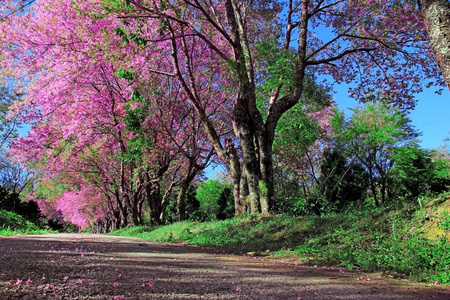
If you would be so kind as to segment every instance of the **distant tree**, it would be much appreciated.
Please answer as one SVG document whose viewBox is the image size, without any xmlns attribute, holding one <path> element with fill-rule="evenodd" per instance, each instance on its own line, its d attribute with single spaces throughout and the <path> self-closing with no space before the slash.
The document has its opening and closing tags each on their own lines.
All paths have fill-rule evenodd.
<svg viewBox="0 0 450 300">
<path fill-rule="evenodd" d="M 0 184 L 14 192 L 20 194 L 31 182 L 33 177 L 32 173 L 25 169 L 25 167 L 20 164 L 16 162 L 11 161 L 7 154 L 6 154 L 1 163 L 0 172 Z"/>
<path fill-rule="evenodd" d="M 5 146 L 7 146 L 11 140 L 17 137 L 18 131 L 20 127 L 20 123 L 17 117 L 8 117 L 10 107 L 15 101 L 19 101 L 20 97 L 12 88 L 7 86 L 0 83 L 0 148 L 3 152 L 5 150 Z"/>
<path fill-rule="evenodd" d="M 190 185 L 187 190 L 185 196 L 185 213 L 188 220 L 197 221 L 199 221 L 198 217 L 200 205 L 200 203 L 196 197 L 196 188 L 192 185 Z"/>
<path fill-rule="evenodd" d="M 200 204 L 200 209 L 205 215 L 207 220 L 221 219 L 225 218 L 229 215 L 228 206 L 229 201 L 232 201 L 233 199 L 229 193 L 223 191 L 230 188 L 229 184 L 222 182 L 218 179 L 209 179 L 206 181 L 201 183 L 198 187 L 196 191 L 196 197 Z"/>
<path fill-rule="evenodd" d="M 33 221 L 37 222 L 40 216 L 40 211 L 35 201 L 23 201 L 20 197 L 20 193 L 27 185 L 32 175 L 19 164 L 11 160 L 7 152 L 11 140 L 17 137 L 20 124 L 17 117 L 9 117 L 10 109 L 11 105 L 15 102 L 20 101 L 20 97 L 11 87 L 4 85 L 0 85 L 0 208 L 17 213 Z"/>
<path fill-rule="evenodd" d="M 390 173 L 395 164 L 394 157 L 398 148 L 416 144 L 418 134 L 411 125 L 409 120 L 403 112 L 387 104 L 380 102 L 372 102 L 362 106 L 358 106 L 354 109 L 351 118 L 347 121 L 341 120 L 342 128 L 335 128 L 338 143 L 346 149 L 349 159 L 358 161 L 365 169 L 369 176 L 369 185 L 371 193 L 376 205 L 385 202 L 390 191 L 389 187 Z M 334 125 L 337 126 L 336 118 L 342 118 L 342 116 L 335 115 Z"/>
<path fill-rule="evenodd" d="M 21 201 L 19 195 L 1 186 L 0 187 L 0 209 L 1 209 L 14 212 L 18 212 Z"/>
<path fill-rule="evenodd" d="M 21 126 L 17 116 L 10 116 L 10 107 L 15 102 L 20 101 L 20 97 L 11 87 L 4 85 L 0 85 L 0 184 L 16 193 L 20 193 L 25 187 L 31 177 L 31 174 L 19 164 L 11 160 L 7 152 L 7 149 L 11 141 L 18 136 L 18 130 Z"/>
<path fill-rule="evenodd" d="M 301 100 L 282 116 L 278 122 L 273 146 L 275 186 L 277 201 L 272 207 L 272 211 L 276 213 L 297 213 L 299 200 L 308 198 L 313 191 L 320 175 L 320 162 L 323 156 L 323 152 L 327 145 L 332 129 L 329 120 L 332 115 L 333 102 L 328 89 L 314 80 L 312 74 L 305 83 L 304 92 Z"/>
<path fill-rule="evenodd" d="M 357 162 L 349 160 L 339 149 L 326 149 L 324 152 L 324 157 L 321 164 L 321 173 L 319 187 L 320 193 L 324 196 L 323 211 L 344 211 L 350 203 L 358 201 L 361 208 L 369 183 L 368 172 Z"/>
<path fill-rule="evenodd" d="M 394 157 L 396 164 L 392 171 L 396 185 L 396 192 L 398 196 L 411 199 L 415 199 L 421 195 L 428 193 L 439 193 L 446 190 L 450 187 L 450 161 L 442 157 L 437 150 L 427 150 L 416 147 L 403 147 L 398 149 Z"/>
</svg>

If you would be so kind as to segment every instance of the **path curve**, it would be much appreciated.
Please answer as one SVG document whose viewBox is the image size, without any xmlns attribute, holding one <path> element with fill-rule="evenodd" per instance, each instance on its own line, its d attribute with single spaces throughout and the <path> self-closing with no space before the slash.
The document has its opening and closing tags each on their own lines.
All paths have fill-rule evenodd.
<svg viewBox="0 0 450 300">
<path fill-rule="evenodd" d="M 83 234 L 53 234 L 0 238 L 0 299 L 193 299 L 334 299 L 446 299 L 450 299 L 450 289 L 438 286 L 418 284 L 386 277 L 379 274 L 370 274 L 323 267 L 310 267 L 268 258 L 228 255 L 205 250 L 200 247 L 155 243 L 139 239 L 105 235 Z"/>
</svg>

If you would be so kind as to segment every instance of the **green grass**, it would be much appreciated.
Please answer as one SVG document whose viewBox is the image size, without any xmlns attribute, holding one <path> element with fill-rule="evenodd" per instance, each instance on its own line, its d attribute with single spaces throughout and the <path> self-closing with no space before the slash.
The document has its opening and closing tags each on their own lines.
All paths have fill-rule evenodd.
<svg viewBox="0 0 450 300">
<path fill-rule="evenodd" d="M 158 227 L 129 227 L 114 232 L 111 234 L 137 237 L 160 242 L 179 242 L 216 248 L 235 253 L 247 253 L 282 257 L 313 264 L 327 264 L 351 269 L 358 268 L 373 271 L 387 272 L 395 276 L 407 276 L 420 280 L 450 284 L 450 238 L 447 227 L 448 219 L 447 210 L 450 206 L 450 193 L 435 199 L 421 199 L 421 206 L 417 203 L 409 203 L 389 208 L 381 208 L 360 212 L 322 216 L 289 217 L 280 215 L 268 217 L 246 217 L 223 221 L 199 223 L 193 222 L 184 222 Z"/>
<path fill-rule="evenodd" d="M 34 234 L 47 233 L 54 232 L 49 230 L 39 228 L 37 225 L 27 220 L 21 216 L 9 211 L 0 210 L 0 236 L 9 236 L 23 234 Z"/>
</svg>

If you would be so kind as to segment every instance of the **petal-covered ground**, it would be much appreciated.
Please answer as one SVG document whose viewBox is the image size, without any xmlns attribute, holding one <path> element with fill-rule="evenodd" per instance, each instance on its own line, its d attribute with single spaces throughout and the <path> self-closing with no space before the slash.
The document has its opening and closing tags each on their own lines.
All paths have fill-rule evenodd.
<svg viewBox="0 0 450 300">
<path fill-rule="evenodd" d="M 0 299 L 193 299 L 387 299 L 450 299 L 450 289 L 445 287 L 414 283 L 404 280 L 393 279 L 379 274 L 372 274 L 325 267 L 310 267 L 291 262 L 262 257 L 239 256 L 216 253 L 197 247 L 154 243 L 138 239 L 103 235 L 79 234 L 55 234 L 53 235 L 21 236 L 0 239 Z"/>
</svg>

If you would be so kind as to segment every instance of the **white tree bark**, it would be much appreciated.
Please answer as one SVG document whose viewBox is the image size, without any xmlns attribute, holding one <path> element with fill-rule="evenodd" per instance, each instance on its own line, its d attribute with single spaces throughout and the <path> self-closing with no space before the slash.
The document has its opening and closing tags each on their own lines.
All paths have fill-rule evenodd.
<svg viewBox="0 0 450 300">
<path fill-rule="evenodd" d="M 419 0 L 419 4 L 422 15 L 423 15 L 427 31 L 429 36 L 431 49 L 432 49 L 448 87 L 450 90 L 450 1 L 446 0 Z"/>
</svg>

